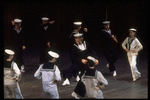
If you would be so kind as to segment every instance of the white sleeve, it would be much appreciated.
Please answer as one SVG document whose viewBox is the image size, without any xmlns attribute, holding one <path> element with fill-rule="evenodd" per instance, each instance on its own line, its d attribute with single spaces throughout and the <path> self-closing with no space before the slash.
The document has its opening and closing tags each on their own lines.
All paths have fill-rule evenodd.
<svg viewBox="0 0 150 100">
<path fill-rule="evenodd" d="M 16 73 L 15 78 L 19 81 L 21 78 L 21 74 L 20 70 L 15 62 L 14 61 L 13 68 L 14 72 Z"/>
<path fill-rule="evenodd" d="M 142 48 L 143 50 L 143 46 L 142 45 L 136 37 L 136 43 L 138 47 L 136 50 L 137 52 L 141 50 Z"/>
<path fill-rule="evenodd" d="M 61 81 L 61 78 L 60 71 L 56 65 L 53 65 L 56 67 L 55 74 L 55 78 L 57 81 Z"/>
<path fill-rule="evenodd" d="M 15 62 L 14 61 L 13 68 L 13 69 L 17 75 L 21 75 L 21 74 L 20 70 Z"/>
<path fill-rule="evenodd" d="M 108 82 L 104 77 L 100 71 L 97 72 L 97 77 L 98 81 L 99 81 L 104 85 L 108 85 Z"/>
<path fill-rule="evenodd" d="M 43 67 L 43 64 L 41 65 L 40 66 L 36 72 L 34 73 L 34 77 L 38 78 L 36 79 L 41 79 L 42 75 L 41 70 L 42 65 Z"/>
<path fill-rule="evenodd" d="M 121 48 L 126 49 L 126 46 L 124 45 L 126 45 L 128 41 L 128 37 L 123 41 L 122 46 L 123 47 Z"/>
</svg>

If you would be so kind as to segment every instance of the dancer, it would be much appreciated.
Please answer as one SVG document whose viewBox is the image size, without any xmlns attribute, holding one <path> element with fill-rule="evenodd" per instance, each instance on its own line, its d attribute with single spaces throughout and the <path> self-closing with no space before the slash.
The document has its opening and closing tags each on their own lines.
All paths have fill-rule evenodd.
<svg viewBox="0 0 150 100">
<path fill-rule="evenodd" d="M 42 17 L 42 24 L 40 25 L 38 33 L 39 33 L 39 40 L 40 40 L 38 44 L 39 44 L 40 52 L 40 64 L 44 63 L 45 61 L 46 63 L 47 57 L 46 59 L 47 52 L 48 52 L 50 47 L 51 47 L 53 43 L 51 43 L 53 38 L 54 38 L 54 34 L 53 30 L 55 30 L 51 28 L 54 27 L 51 25 L 53 25 L 55 21 L 49 21 L 49 18 L 47 17 Z"/>
<path fill-rule="evenodd" d="M 127 37 L 122 44 L 122 48 L 127 52 L 127 55 L 131 70 L 133 81 L 135 81 L 142 76 L 141 75 L 141 74 L 138 70 L 136 66 L 136 62 L 137 64 L 136 60 L 138 53 L 142 48 L 143 50 L 143 47 L 141 43 L 139 41 L 135 36 L 135 35 L 137 31 L 136 29 L 132 28 L 130 30 L 129 28 L 129 33 L 130 37 Z M 126 46 L 127 44 L 127 48 Z"/>
<path fill-rule="evenodd" d="M 12 21 L 12 25 L 14 26 L 11 31 L 11 34 L 10 32 L 12 46 L 15 52 L 16 53 L 14 57 L 14 61 L 17 63 L 19 68 L 21 68 L 21 72 L 25 72 L 24 67 L 23 56 L 22 58 L 23 52 L 22 54 L 23 50 L 27 49 L 26 48 L 25 43 L 25 36 L 23 28 L 22 29 L 21 24 L 22 20 L 20 19 L 15 19 Z"/>
<path fill-rule="evenodd" d="M 80 33 L 76 33 L 75 35 L 74 33 L 75 44 L 73 44 L 71 51 L 70 57 L 71 57 L 72 64 L 69 69 L 64 71 L 63 73 L 63 77 L 65 81 L 64 81 L 62 85 L 64 86 L 65 85 L 70 85 L 70 80 L 74 74 L 75 77 L 77 77 L 79 71 L 81 72 L 79 76 L 80 78 L 83 75 L 84 71 L 88 69 L 87 60 L 86 61 L 87 56 L 91 55 L 95 57 L 96 59 L 96 63 L 94 64 L 98 65 L 98 62 L 95 51 L 94 51 L 88 43 L 89 42 L 83 41 L 83 37 L 81 36 L 84 35 Z M 77 81 L 79 81 L 78 79 Z"/>
<path fill-rule="evenodd" d="M 74 91 L 71 95 L 77 99 L 79 99 L 79 95 L 80 96 L 84 97 L 84 93 L 85 94 L 88 96 L 86 97 L 98 99 L 102 99 L 104 98 L 103 96 L 102 89 L 106 88 L 104 87 L 108 85 L 108 82 L 104 77 L 101 72 L 97 70 L 94 68 L 96 60 L 94 57 L 90 56 L 87 57 L 88 62 L 87 63 L 89 67 L 89 69 L 85 71 L 81 79 L 81 80 L 84 84 L 85 85 L 85 89 L 84 91 L 84 86 L 79 82 L 78 83 Z M 80 86 L 82 85 L 82 87 Z"/>
<path fill-rule="evenodd" d="M 72 33 L 71 33 L 69 37 L 71 40 L 73 44 L 75 42 L 74 39 L 73 35 L 77 33 L 82 33 L 84 33 L 79 31 L 81 31 L 81 28 L 82 22 L 76 22 L 72 23 L 74 24 L 74 29 Z M 87 28 L 82 29 L 84 30 L 84 32 L 86 32 L 87 34 L 88 30 Z M 85 37 L 87 37 L 83 34 L 84 36 L 85 41 L 86 40 Z M 72 44 L 71 43 L 71 45 L 72 45 Z"/>
<path fill-rule="evenodd" d="M 50 51 L 47 53 L 51 56 L 49 56 L 49 61 L 45 63 L 40 65 L 39 69 L 35 72 L 34 77 L 38 78 L 36 79 L 40 79 L 42 78 L 43 91 L 45 95 L 49 98 L 54 99 L 59 99 L 59 95 L 57 85 L 57 81 L 61 81 L 61 78 L 59 68 L 54 64 L 59 56 L 58 54 L 52 51 Z"/>
<path fill-rule="evenodd" d="M 113 76 L 115 77 L 117 75 L 116 70 L 114 63 L 116 62 L 118 58 L 118 54 L 117 53 L 112 45 L 112 40 L 116 41 L 118 43 L 117 39 L 115 38 L 117 37 L 112 34 L 110 28 L 109 30 L 110 25 L 110 21 L 105 21 L 103 22 L 104 28 L 102 31 L 101 37 L 102 41 L 102 51 L 108 62 L 107 66 L 109 67 L 109 71 L 112 72 L 113 72 Z"/>
<path fill-rule="evenodd" d="M 14 54 L 15 54 L 14 51 L 13 51 L 9 49 L 5 49 L 6 56 L 6 60 L 4 60 L 4 98 L 15 99 L 13 98 L 19 99 L 23 99 L 23 96 L 22 96 L 18 82 L 18 80 L 19 82 L 21 78 L 21 74 L 20 70 L 17 65 L 13 60 Z"/>
</svg>

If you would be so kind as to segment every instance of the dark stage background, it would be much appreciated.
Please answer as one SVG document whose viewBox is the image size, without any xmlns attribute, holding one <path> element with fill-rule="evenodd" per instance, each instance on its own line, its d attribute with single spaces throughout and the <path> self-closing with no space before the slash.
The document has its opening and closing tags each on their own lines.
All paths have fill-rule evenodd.
<svg viewBox="0 0 150 100">
<path fill-rule="evenodd" d="M 87 26 L 88 30 L 87 39 L 91 46 L 95 48 L 100 48 L 100 45 L 102 41 L 99 37 L 99 33 L 100 35 L 103 28 L 102 23 L 106 18 L 106 7 L 107 9 L 107 20 L 111 21 L 111 25 L 110 27 L 112 31 L 113 34 L 116 35 L 119 42 L 117 45 L 114 43 L 115 47 L 120 51 L 123 51 L 121 45 L 125 38 L 129 35 L 128 30 L 128 29 L 133 26 L 138 29 L 136 30 L 138 31 L 136 36 L 140 41 L 142 44 L 144 48 L 141 52 L 147 53 L 148 51 L 148 44 L 147 23 L 148 22 L 147 15 L 147 2 L 4 2 L 3 4 L 4 14 L 3 19 L 4 17 L 4 46 L 6 46 L 10 44 L 10 30 L 12 26 L 11 21 L 12 20 L 17 17 L 22 19 L 22 26 L 26 32 L 26 41 L 27 47 L 32 48 L 36 48 L 38 44 L 37 45 L 37 41 L 41 41 L 40 40 L 36 38 L 37 28 L 38 25 L 41 24 L 41 17 L 46 16 L 55 21 L 54 26 L 55 35 L 54 40 L 55 40 L 54 44 L 58 47 L 68 48 L 69 40 L 68 38 L 73 29 L 73 21 L 76 20 L 81 20 L 83 23 L 82 28 Z"/>
</svg>

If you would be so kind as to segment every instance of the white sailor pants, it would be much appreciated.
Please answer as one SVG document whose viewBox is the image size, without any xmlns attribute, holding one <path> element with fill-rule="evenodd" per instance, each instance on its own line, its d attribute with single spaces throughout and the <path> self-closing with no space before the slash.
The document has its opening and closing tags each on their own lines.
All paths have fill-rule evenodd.
<svg viewBox="0 0 150 100">
<path fill-rule="evenodd" d="M 131 70 L 133 80 L 134 79 L 136 79 L 140 77 L 140 73 L 137 68 L 136 66 L 137 62 L 136 61 L 137 55 L 132 55 L 129 53 L 127 53 L 129 63 Z"/>
<path fill-rule="evenodd" d="M 23 96 L 22 96 L 18 82 L 15 83 L 14 82 L 11 86 L 11 82 L 9 86 L 9 84 L 5 85 L 4 83 L 4 98 L 10 98 L 23 99 Z"/>
</svg>

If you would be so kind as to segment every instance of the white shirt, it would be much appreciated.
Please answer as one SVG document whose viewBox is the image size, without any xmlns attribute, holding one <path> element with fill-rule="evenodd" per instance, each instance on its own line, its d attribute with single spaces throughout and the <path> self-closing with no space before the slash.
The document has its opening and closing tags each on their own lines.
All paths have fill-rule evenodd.
<svg viewBox="0 0 150 100">
<path fill-rule="evenodd" d="M 74 46 L 75 46 L 79 49 L 83 51 L 84 50 L 86 49 L 86 45 L 85 40 L 82 44 L 78 45 L 74 44 Z"/>
<path fill-rule="evenodd" d="M 104 31 L 110 34 L 111 36 L 111 30 L 109 29 L 108 31 L 104 29 L 101 31 Z"/>
<path fill-rule="evenodd" d="M 44 27 L 45 31 L 48 29 L 48 26 L 46 26 Z"/>
<path fill-rule="evenodd" d="M 15 62 L 12 62 L 11 66 L 13 70 L 13 72 L 11 72 L 11 68 L 4 68 L 4 76 L 7 76 L 4 78 L 9 78 L 7 79 L 13 78 L 11 79 L 16 78 L 19 82 L 21 74 L 20 70 Z M 11 73 L 13 74 L 10 74 Z"/>
<path fill-rule="evenodd" d="M 17 28 L 14 28 L 18 34 L 21 32 L 22 28 L 21 28 L 18 30 L 15 29 Z"/>
<path fill-rule="evenodd" d="M 122 46 L 123 50 L 124 49 L 128 48 L 129 50 L 129 52 L 127 52 L 133 55 L 138 55 L 138 53 L 142 48 L 143 50 L 143 46 L 142 45 L 136 37 L 134 39 L 130 45 L 129 42 L 129 37 L 128 37 L 123 41 Z M 131 50 L 135 50 L 137 52 L 133 53 L 131 52 Z M 127 48 L 126 46 L 127 44 Z M 129 49 L 129 48 L 130 48 L 131 49 Z"/>
<path fill-rule="evenodd" d="M 78 45 L 79 49 L 84 50 L 86 49 L 84 45 L 83 46 L 83 42 L 82 44 Z"/>
</svg>

